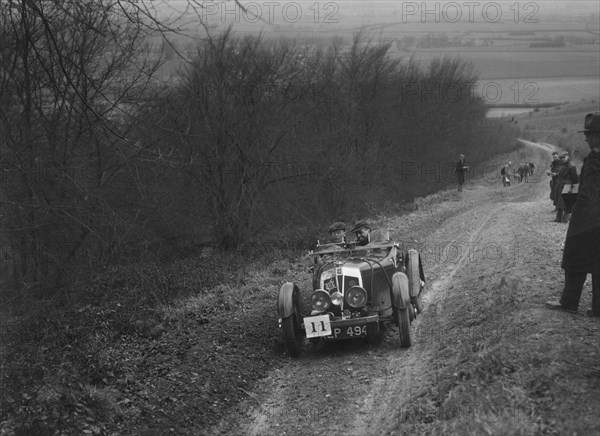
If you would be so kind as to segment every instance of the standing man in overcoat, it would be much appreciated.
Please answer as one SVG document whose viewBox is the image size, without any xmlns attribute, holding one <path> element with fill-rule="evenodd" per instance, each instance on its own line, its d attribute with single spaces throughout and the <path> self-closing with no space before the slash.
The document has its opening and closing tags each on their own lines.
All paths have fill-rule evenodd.
<svg viewBox="0 0 600 436">
<path fill-rule="evenodd" d="M 460 154 L 459 159 L 456 164 L 455 170 L 454 170 L 457 176 L 458 190 L 458 192 L 462 192 L 464 183 L 465 183 L 465 174 L 468 170 L 469 167 L 465 165 L 465 158 L 464 154 Z"/>
<path fill-rule="evenodd" d="M 562 195 L 563 188 L 567 185 L 573 185 L 578 183 L 579 179 L 576 167 L 570 162 L 569 153 L 565 151 L 560 155 L 560 160 L 562 164 L 559 169 L 554 188 L 555 192 L 554 195 L 556 208 L 557 208 L 555 221 L 567 223 L 570 217 L 571 208 L 566 205 Z"/>
<path fill-rule="evenodd" d="M 585 115 L 583 134 L 591 152 L 585 157 L 581 171 L 578 196 L 573 208 L 567 232 L 561 266 L 565 273 L 565 283 L 560 300 L 546 302 L 546 306 L 551 309 L 558 309 L 573 313 L 577 312 L 584 283 L 588 274 L 592 274 L 592 308 L 588 311 L 588 315 L 600 317 L 600 112 Z"/>
</svg>

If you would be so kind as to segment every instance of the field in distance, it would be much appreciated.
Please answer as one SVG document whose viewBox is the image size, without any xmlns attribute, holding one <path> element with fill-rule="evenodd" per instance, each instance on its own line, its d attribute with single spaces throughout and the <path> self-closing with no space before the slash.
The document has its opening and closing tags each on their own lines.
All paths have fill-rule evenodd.
<svg viewBox="0 0 600 436">
<path fill-rule="evenodd" d="M 447 56 L 457 56 L 474 64 L 480 79 L 542 78 L 573 77 L 594 77 L 598 80 L 600 69 L 600 54 L 598 45 L 582 45 L 572 47 L 541 49 L 515 50 L 504 47 L 475 47 L 461 48 L 455 47 L 423 49 L 414 49 L 408 53 L 396 50 L 395 55 L 400 56 L 412 55 L 414 59 L 425 65 L 429 65 L 432 59 Z"/>
</svg>

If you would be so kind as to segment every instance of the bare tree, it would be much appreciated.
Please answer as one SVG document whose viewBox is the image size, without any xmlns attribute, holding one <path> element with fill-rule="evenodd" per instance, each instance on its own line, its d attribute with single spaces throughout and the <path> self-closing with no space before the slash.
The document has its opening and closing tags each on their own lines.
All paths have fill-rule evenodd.
<svg viewBox="0 0 600 436">
<path fill-rule="evenodd" d="M 120 223 L 105 189 L 118 174 L 128 170 L 137 150 L 128 136 L 133 111 L 128 102 L 136 99 L 149 86 L 151 74 L 156 67 L 144 45 L 142 22 L 128 20 L 131 8 L 121 2 L 107 1 L 60 1 L 11 0 L 0 3 L 0 19 L 2 38 L 0 72 L 0 105 L 1 157 L 4 182 L 1 194 L 3 240 L 13 256 L 12 275 L 27 286 L 56 285 L 65 266 L 72 262 L 76 252 L 110 250 L 119 239 L 116 229 Z M 129 173 L 134 183 L 136 174 Z M 49 274 L 55 283 L 48 283 Z"/>
<path fill-rule="evenodd" d="M 92 267 L 124 259 L 136 249 L 164 243 L 180 246 L 205 241 L 203 234 L 213 235 L 210 242 L 227 249 L 243 248 L 262 228 L 293 222 L 315 223 L 315 216 L 332 217 L 347 213 L 361 213 L 358 208 L 380 195 L 405 192 L 397 171 L 407 157 L 414 159 L 447 155 L 453 143 L 465 143 L 484 114 L 477 101 L 430 102 L 413 95 L 405 99 L 401 90 L 408 81 L 422 87 L 471 80 L 474 76 L 468 66 L 457 60 L 441 60 L 426 71 L 388 55 L 390 43 L 367 41 L 360 32 L 346 47 L 340 39 L 325 47 L 316 44 L 234 37 L 231 29 L 217 36 L 202 18 L 202 2 L 190 1 L 168 18 L 153 3 L 130 0 L 0 0 L 0 149 L 1 157 L 0 218 L 4 255 L 9 254 L 11 277 L 29 287 L 58 285 L 68 268 L 83 259 Z M 180 53 L 186 23 L 180 18 L 191 11 L 204 33 L 200 41 L 195 41 L 195 53 Z M 160 69 L 162 60 L 169 60 L 170 78 Z"/>
<path fill-rule="evenodd" d="M 283 41 L 266 45 L 260 38 L 235 38 L 227 32 L 215 38 L 210 38 L 200 46 L 191 67 L 182 76 L 182 82 L 169 101 L 165 101 L 164 114 L 161 125 L 164 129 L 180 133 L 172 136 L 177 138 L 179 154 L 187 163 L 184 168 L 199 189 L 205 192 L 210 212 L 204 216 L 213 222 L 218 245 L 227 248 L 238 248 L 248 241 L 253 232 L 259 198 L 270 185 L 296 177 L 296 173 L 287 173 L 281 166 L 290 161 L 288 136 L 293 135 L 294 118 L 290 110 L 296 99 L 296 82 L 304 80 L 305 71 L 296 45 Z"/>
</svg>

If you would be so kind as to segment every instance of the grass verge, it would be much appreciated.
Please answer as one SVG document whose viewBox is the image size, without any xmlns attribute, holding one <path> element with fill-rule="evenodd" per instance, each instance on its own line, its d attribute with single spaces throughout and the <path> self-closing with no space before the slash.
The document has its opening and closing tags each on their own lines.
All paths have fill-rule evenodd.
<svg viewBox="0 0 600 436">
<path fill-rule="evenodd" d="M 239 256 L 218 255 L 210 258 L 199 257 L 185 259 L 162 266 L 146 263 L 113 268 L 91 280 L 77 292 L 65 293 L 46 300 L 23 299 L 14 305 L 11 317 L 3 317 L 0 399 L 1 405 L 0 434 L 165 434 L 176 428 L 179 434 L 196 434 L 198 429 L 215 422 L 241 399 L 276 361 L 275 356 L 281 355 L 274 304 L 277 290 L 285 277 L 302 274 L 298 264 L 280 261 L 266 268 L 262 263 L 243 262 Z"/>
</svg>

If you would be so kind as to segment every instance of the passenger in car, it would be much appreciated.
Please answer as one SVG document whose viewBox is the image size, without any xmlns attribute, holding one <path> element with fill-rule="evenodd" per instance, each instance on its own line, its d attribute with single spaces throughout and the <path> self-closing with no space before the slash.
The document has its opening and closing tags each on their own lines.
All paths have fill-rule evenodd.
<svg viewBox="0 0 600 436">
<path fill-rule="evenodd" d="M 370 235 L 373 228 L 367 221 L 363 220 L 358 220 L 355 224 L 350 233 L 354 233 L 356 237 L 356 245 L 361 246 L 367 245 L 370 241 Z"/>
<path fill-rule="evenodd" d="M 389 232 L 386 228 L 375 228 L 370 224 L 366 221 L 360 219 L 354 226 L 351 232 L 356 234 L 356 245 L 361 246 L 365 246 L 371 244 L 384 243 L 390 241 Z"/>
</svg>

